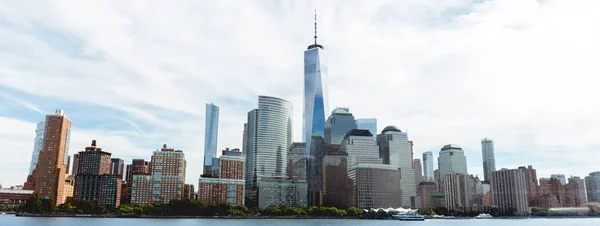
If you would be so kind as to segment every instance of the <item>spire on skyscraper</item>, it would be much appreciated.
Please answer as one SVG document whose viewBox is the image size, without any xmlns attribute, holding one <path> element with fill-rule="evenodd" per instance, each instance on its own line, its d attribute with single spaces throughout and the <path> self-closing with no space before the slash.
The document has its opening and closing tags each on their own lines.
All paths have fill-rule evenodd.
<svg viewBox="0 0 600 226">
<path fill-rule="evenodd" d="M 318 47 L 322 49 L 323 49 L 323 46 L 318 44 L 317 43 L 317 15 L 316 10 L 315 8 L 314 21 L 314 44 L 311 45 L 307 48 L 310 49 Z"/>
</svg>

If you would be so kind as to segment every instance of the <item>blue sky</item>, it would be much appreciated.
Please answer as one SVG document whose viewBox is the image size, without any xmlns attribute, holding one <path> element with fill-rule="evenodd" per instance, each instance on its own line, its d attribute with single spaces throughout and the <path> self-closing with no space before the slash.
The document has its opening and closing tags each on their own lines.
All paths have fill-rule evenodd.
<svg viewBox="0 0 600 226">
<path fill-rule="evenodd" d="M 346 107 L 358 118 L 378 117 L 379 128 L 394 124 L 406 131 L 415 144 L 415 157 L 432 150 L 436 156 L 443 144 L 456 143 L 465 148 L 470 173 L 482 175 L 480 139 L 490 136 L 496 143 L 497 168 L 532 164 L 541 177 L 556 173 L 583 176 L 598 169 L 600 134 L 600 92 L 597 88 L 600 28 L 600 2 L 593 0 L 570 1 L 566 0 L 506 0 L 502 1 L 434 0 L 375 1 L 181 1 L 175 2 L 153 1 L 136 2 L 108 1 L 97 2 L 61 1 L 46 2 L 8 1 L 0 5 L 0 153 L 0 183 L 5 186 L 23 183 L 26 179 L 35 133 L 35 124 L 57 108 L 63 109 L 73 121 L 71 154 L 83 150 L 95 138 L 101 148 L 129 162 L 132 158 L 149 158 L 163 143 L 185 152 L 188 163 L 187 182 L 195 184 L 202 168 L 205 103 L 213 102 L 221 107 L 218 149 L 240 147 L 247 112 L 255 108 L 258 95 L 270 95 L 290 100 L 294 105 L 294 139 L 300 141 L 303 52 L 313 40 L 313 12 L 316 7 L 319 15 L 319 42 L 324 45 L 329 63 L 329 108 Z"/>
</svg>

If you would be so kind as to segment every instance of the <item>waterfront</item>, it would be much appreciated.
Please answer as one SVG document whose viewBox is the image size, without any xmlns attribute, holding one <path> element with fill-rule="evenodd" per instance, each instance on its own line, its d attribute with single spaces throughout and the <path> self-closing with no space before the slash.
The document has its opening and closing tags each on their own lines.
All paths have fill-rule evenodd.
<svg viewBox="0 0 600 226">
<path fill-rule="evenodd" d="M 520 226 L 561 226 L 565 225 L 574 226 L 585 226 L 600 225 L 600 218 L 554 219 L 490 219 L 480 220 L 474 219 L 452 220 L 444 220 L 440 219 L 432 220 L 427 220 L 423 222 L 404 222 L 393 220 L 344 220 L 330 219 L 326 220 L 322 219 L 142 219 L 112 218 L 87 218 L 39 217 L 16 217 L 13 215 L 0 215 L 0 226 L 53 226 L 57 225 L 64 226 L 98 226 L 109 225 L 113 226 L 142 225 L 149 226 L 158 225 L 181 226 L 213 225 L 226 226 L 240 225 L 253 226 L 262 226 L 266 224 L 270 225 L 279 226 L 313 225 L 320 226 L 348 226 L 353 225 L 366 226 L 375 225 L 382 226 L 405 225 L 416 225 L 439 226 L 445 225 L 478 226 L 484 224 L 487 226 L 496 226 L 513 225 L 517 224 Z"/>
</svg>

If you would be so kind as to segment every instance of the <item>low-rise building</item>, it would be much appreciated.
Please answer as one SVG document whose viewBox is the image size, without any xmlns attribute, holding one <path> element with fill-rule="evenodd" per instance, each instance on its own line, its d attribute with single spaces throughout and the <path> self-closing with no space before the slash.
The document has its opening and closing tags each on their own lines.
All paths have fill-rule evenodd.
<svg viewBox="0 0 600 226">
<path fill-rule="evenodd" d="M 286 205 L 292 207 L 296 207 L 303 208 L 307 206 L 308 202 L 308 186 L 306 180 L 292 180 L 282 177 L 273 177 L 269 178 L 264 178 L 258 181 L 258 201 L 259 199 L 258 208 L 260 209 L 264 209 L 270 206 L 279 206 Z"/>
<path fill-rule="evenodd" d="M 0 207 L 7 208 L 12 208 L 19 207 L 25 204 L 27 200 L 31 198 L 34 191 L 32 190 L 28 190 L 6 189 L 0 189 Z"/>
</svg>

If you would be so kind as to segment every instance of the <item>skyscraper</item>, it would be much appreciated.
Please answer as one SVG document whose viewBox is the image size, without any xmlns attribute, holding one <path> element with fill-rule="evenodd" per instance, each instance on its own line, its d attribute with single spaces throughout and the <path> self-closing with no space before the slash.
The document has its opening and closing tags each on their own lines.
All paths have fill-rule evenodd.
<svg viewBox="0 0 600 226">
<path fill-rule="evenodd" d="M 417 187 L 424 179 L 422 172 L 422 167 L 421 160 L 419 159 L 414 159 L 413 162 L 413 168 L 415 172 L 415 183 Z"/>
<path fill-rule="evenodd" d="M 568 179 L 568 183 L 564 186 L 566 195 L 565 194 L 566 207 L 580 207 L 584 206 L 586 202 L 585 191 L 585 184 L 584 180 L 579 177 L 572 177 Z"/>
<path fill-rule="evenodd" d="M 248 120 L 246 128 L 246 138 L 245 142 L 246 158 L 246 204 L 251 207 L 256 207 L 258 204 L 258 181 L 262 178 L 274 176 L 285 176 L 287 165 L 287 153 L 292 142 L 292 123 L 293 107 L 290 102 L 280 98 L 265 96 L 259 96 L 258 101 L 258 108 L 253 110 L 248 113 Z"/>
<path fill-rule="evenodd" d="M 211 174 L 213 163 L 213 159 L 216 159 L 217 149 L 218 130 L 219 112 L 219 107 L 213 103 L 209 103 L 211 104 L 206 104 L 205 121 L 205 136 L 204 159 L 204 174 Z"/>
<path fill-rule="evenodd" d="M 461 147 L 455 144 L 449 144 L 442 147 L 439 154 L 438 161 L 439 177 L 440 181 L 438 183 L 442 188 L 444 178 L 446 174 L 457 173 L 468 175 L 466 157 Z"/>
<path fill-rule="evenodd" d="M 67 178 L 68 153 L 71 127 L 71 120 L 66 117 L 65 113 L 61 110 L 57 109 L 55 114 L 46 115 L 46 122 L 43 148 L 39 155 L 37 165 L 33 177 L 33 184 L 35 192 L 39 194 L 41 198 L 46 199 L 53 198 L 56 206 L 62 204 L 66 201 L 65 192 L 65 182 Z"/>
<path fill-rule="evenodd" d="M 382 130 L 381 134 L 377 135 L 377 142 L 379 145 L 379 152 L 384 164 L 389 164 L 400 169 L 401 177 L 400 185 L 402 192 L 402 207 L 414 207 L 412 200 L 416 197 L 417 187 L 418 183 L 416 181 L 415 171 L 413 168 L 412 143 L 408 140 L 407 133 L 403 132 L 398 128 L 394 126 L 387 126 Z"/>
<path fill-rule="evenodd" d="M 317 32 L 316 13 L 315 16 L 315 25 L 314 44 L 311 44 L 304 52 L 304 98 L 302 139 L 307 145 L 307 154 L 310 154 L 310 140 L 314 133 L 324 137 L 325 121 L 326 113 L 329 112 L 328 107 L 328 95 L 326 79 L 327 79 L 327 65 L 324 56 L 323 46 L 317 43 Z"/>
<path fill-rule="evenodd" d="M 588 202 L 600 202 L 600 171 L 596 171 L 588 174 L 590 175 L 585 177 L 585 183 L 587 195 Z"/>
<path fill-rule="evenodd" d="M 429 151 L 423 153 L 423 167 L 424 179 L 428 181 L 434 181 L 434 164 L 433 153 Z"/>
<path fill-rule="evenodd" d="M 357 129 L 361 129 L 368 130 L 375 136 L 376 136 L 378 132 L 377 127 L 377 119 L 375 118 L 363 118 L 359 119 L 356 119 L 357 127 Z"/>
<path fill-rule="evenodd" d="M 379 164 L 383 163 L 382 159 L 379 154 L 379 149 L 376 140 L 371 133 L 367 130 L 363 130 L 355 129 L 347 133 L 345 137 L 340 146 L 340 151 L 347 153 L 347 172 L 356 164 L 361 163 L 368 163 Z"/>
<path fill-rule="evenodd" d="M 114 174 L 119 175 L 122 177 L 124 176 L 125 172 L 124 173 L 125 169 L 124 162 L 122 159 L 118 158 L 113 158 L 111 159 L 110 170 L 110 174 Z"/>
<path fill-rule="evenodd" d="M 34 141 L 34 146 L 32 154 L 32 157 L 30 165 L 29 175 L 31 175 L 36 167 L 38 160 L 38 159 L 40 152 L 43 148 L 44 141 L 45 125 L 45 121 L 42 121 L 37 123 L 36 134 Z"/>
<path fill-rule="evenodd" d="M 469 186 L 469 175 L 460 173 L 447 173 L 449 174 L 444 174 L 443 178 L 444 184 L 443 183 L 446 205 L 447 210 L 455 210 L 461 207 L 465 207 L 469 206 L 471 196 Z"/>
<path fill-rule="evenodd" d="M 324 137 L 325 139 L 325 143 L 339 145 L 342 141 L 344 137 L 349 131 L 353 129 L 357 129 L 357 125 L 353 115 L 350 113 L 348 108 L 336 108 L 331 114 L 328 118 L 325 125 L 325 133 Z"/>
<path fill-rule="evenodd" d="M 492 203 L 497 206 L 502 213 L 512 208 L 516 209 L 516 213 L 520 215 L 524 215 L 528 214 L 528 204 L 525 174 L 521 169 L 503 169 L 489 173 L 490 184 L 492 199 Z"/>
<path fill-rule="evenodd" d="M 287 172 L 288 178 L 295 180 L 306 180 L 307 168 L 306 148 L 305 143 L 300 143 L 294 142 L 290 147 L 287 157 L 288 161 Z"/>
<path fill-rule="evenodd" d="M 495 171 L 496 171 L 495 163 L 494 146 L 493 140 L 489 138 L 485 138 L 481 140 L 482 152 L 483 165 L 484 179 L 485 182 L 489 183 L 489 173 Z"/>
<path fill-rule="evenodd" d="M 525 183 L 526 187 L 529 206 L 539 206 L 537 202 L 538 194 L 537 196 L 538 181 L 537 174 L 535 169 L 533 169 L 531 165 L 526 166 L 528 167 L 522 166 L 518 167 L 518 169 L 524 172 L 525 179 Z"/>
</svg>

